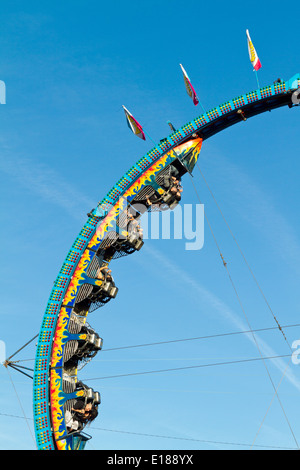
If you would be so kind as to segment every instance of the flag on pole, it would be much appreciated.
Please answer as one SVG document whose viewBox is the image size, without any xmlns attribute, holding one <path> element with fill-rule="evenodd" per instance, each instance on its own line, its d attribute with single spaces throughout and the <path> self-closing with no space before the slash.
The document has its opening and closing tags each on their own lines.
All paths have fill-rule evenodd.
<svg viewBox="0 0 300 470">
<path fill-rule="evenodd" d="M 144 132 L 142 127 L 136 120 L 132 115 L 125 107 L 126 106 L 122 105 L 124 110 L 128 126 L 135 135 L 144 140 L 146 140 Z"/>
<path fill-rule="evenodd" d="M 180 66 L 182 70 L 184 78 L 186 88 L 188 95 L 192 98 L 194 105 L 197 105 L 199 102 L 199 100 L 194 89 L 186 72 L 181 63 Z"/>
<path fill-rule="evenodd" d="M 250 60 L 252 64 L 255 71 L 258 71 L 262 66 L 260 60 L 254 47 L 249 33 L 249 32 L 248 28 L 246 31 L 248 44 L 248 48 Z"/>
</svg>

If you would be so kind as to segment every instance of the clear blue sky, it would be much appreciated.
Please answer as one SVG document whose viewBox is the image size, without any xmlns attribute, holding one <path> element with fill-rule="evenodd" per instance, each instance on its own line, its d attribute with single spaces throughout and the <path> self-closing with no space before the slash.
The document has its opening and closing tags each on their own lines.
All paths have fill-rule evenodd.
<svg viewBox="0 0 300 470">
<path fill-rule="evenodd" d="M 0 155 L 1 201 L 1 339 L 7 345 L 7 355 L 11 354 L 39 331 L 43 314 L 53 283 L 68 251 L 86 219 L 86 214 L 133 164 L 151 148 L 151 142 L 138 139 L 128 130 L 121 104 L 129 109 L 156 142 L 169 134 L 168 120 L 178 127 L 200 114 L 186 94 L 179 63 L 184 65 L 204 106 L 208 109 L 256 88 L 256 82 L 248 56 L 245 29 L 249 29 L 263 66 L 258 75 L 263 86 L 280 77 L 287 79 L 300 71 L 297 21 L 300 6 L 292 6 L 283 15 L 281 2 L 219 2 L 179 1 L 121 2 L 72 1 L 28 2 L 11 1 L 1 6 L 0 57 L 0 79 L 6 81 L 7 105 L 1 105 Z M 81 379 L 101 392 L 101 413 L 88 432 L 94 435 L 89 449 L 222 449 L 249 448 L 272 401 L 273 390 L 263 364 L 259 362 L 101 380 L 95 378 L 112 375 L 254 358 L 260 356 L 250 337 L 238 336 L 100 353 L 82 372 Z M 299 219 L 299 110 L 287 108 L 268 113 L 231 128 L 204 143 L 199 163 L 276 316 L 283 326 L 299 323 L 300 224 Z M 204 248 L 197 252 L 185 251 L 185 240 L 149 240 L 141 252 L 113 263 L 113 274 L 120 290 L 116 299 L 89 316 L 89 322 L 104 339 L 105 348 L 240 331 L 248 327 L 206 224 Z M 275 324 L 198 172 L 194 180 L 253 328 L 268 328 Z M 13 387 L 7 371 L 0 367 L 0 449 L 34 449 L 34 444 L 15 393 L 16 389 L 32 431 L 32 385 L 30 380 L 12 371 Z M 256 445 L 295 447 L 295 442 L 276 398 L 256 439 Z M 300 368 L 292 364 L 279 389 L 279 394 L 291 427 L 300 443 L 300 415 L 299 410 Z M 289 349 L 279 331 L 259 332 L 258 339 L 265 355 L 289 354 Z M 268 361 L 269 371 L 277 387 L 287 359 Z M 198 203 L 191 181 L 185 176 L 183 203 Z M 300 327 L 285 330 L 289 344 L 300 337 Z M 19 358 L 34 358 L 34 347 L 29 347 Z M 171 437 L 150 437 L 143 434 Z"/>
</svg>

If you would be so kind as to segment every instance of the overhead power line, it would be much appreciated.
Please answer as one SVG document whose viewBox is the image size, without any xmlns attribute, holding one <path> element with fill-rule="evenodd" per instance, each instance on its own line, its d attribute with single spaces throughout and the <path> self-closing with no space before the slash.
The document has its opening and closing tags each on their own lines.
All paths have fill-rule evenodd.
<svg viewBox="0 0 300 470">
<path fill-rule="evenodd" d="M 250 447 L 250 445 L 245 443 L 229 442 L 209 440 L 200 439 L 192 438 L 187 438 L 172 436 L 161 435 L 146 433 L 135 432 L 109 429 L 105 428 L 99 428 L 91 427 L 90 429 L 108 432 L 112 432 L 132 435 L 146 437 L 165 439 L 177 440 L 181 440 L 206 444 L 217 445 L 224 445 L 237 446 Z M 253 445 L 253 447 L 269 449 L 288 450 L 297 450 L 296 448 L 280 447 L 276 446 L 264 445 Z"/>
<path fill-rule="evenodd" d="M 282 334 L 290 349 L 292 349 L 287 339 L 282 327 L 279 322 L 266 297 L 261 286 L 258 281 L 244 253 L 233 232 L 230 227 L 228 222 L 209 185 L 198 163 L 197 162 L 197 167 L 211 195 L 213 200 L 223 219 L 242 257 L 250 273 L 266 304 L 278 328 Z"/>
<path fill-rule="evenodd" d="M 251 335 L 263 362 L 266 372 L 276 396 L 283 413 L 288 426 L 295 442 L 297 447 L 299 448 L 299 445 L 292 427 L 284 408 L 281 400 L 278 393 L 278 389 L 275 385 L 267 365 L 264 359 L 263 355 L 252 327 L 237 288 L 229 270 L 228 265 L 224 257 L 209 220 L 208 220 L 206 212 L 204 210 L 204 216 L 208 225 L 216 246 L 227 274 L 229 280 L 237 299 L 248 326 L 251 331 Z M 274 319 L 285 340 L 291 349 L 291 348 L 279 323 L 273 313 Z M 192 184 L 200 204 L 202 204 L 201 200 L 198 193 L 191 176 Z"/>
<path fill-rule="evenodd" d="M 230 361 L 214 363 L 196 365 L 190 366 L 186 366 L 175 368 L 162 369 L 130 373 L 99 377 L 93 378 L 88 378 L 84 381 L 96 380 L 100 380 L 116 378 L 132 376 L 145 375 L 149 374 L 169 372 L 176 371 L 194 369 L 201 368 L 205 368 L 218 366 L 231 365 L 245 363 L 249 363 L 253 362 L 269 360 L 281 358 L 285 358 L 290 357 L 290 354 L 283 355 L 278 355 L 266 357 L 260 357 Z"/>
<path fill-rule="evenodd" d="M 223 337 L 230 336 L 245 334 L 249 334 L 253 332 L 261 332 L 274 330 L 278 330 L 278 327 L 267 327 L 253 330 L 249 330 L 239 331 L 224 333 L 194 337 L 177 339 L 175 340 L 170 340 L 148 343 L 138 344 L 111 348 L 103 349 L 102 352 L 106 352 L 111 351 L 129 349 L 133 348 L 146 347 L 167 344 L 182 342 L 210 339 Z M 282 328 L 287 328 L 300 327 L 300 324 L 295 324 L 293 325 L 286 325 Z"/>
<path fill-rule="evenodd" d="M 133 435 L 137 436 L 155 438 L 177 440 L 204 443 L 215 445 L 224 445 L 239 446 L 250 447 L 250 444 L 224 441 L 218 441 L 201 439 L 193 438 L 187 438 L 175 436 L 170 436 L 154 434 L 137 432 L 120 430 L 105 428 L 100 428 L 92 426 L 91 425 L 90 429 L 106 432 L 110 432 L 117 433 Z M 262 445 L 254 445 L 254 447 L 261 448 L 269 449 L 286 450 L 298 450 L 294 448 L 280 446 L 270 445 L 266 445 L 260 444 Z M 24 416 L 13 415 L 5 413 L 0 412 L 0 416 L 21 419 L 25 419 Z M 25 418 L 32 421 L 33 421 L 33 418 Z"/>
</svg>

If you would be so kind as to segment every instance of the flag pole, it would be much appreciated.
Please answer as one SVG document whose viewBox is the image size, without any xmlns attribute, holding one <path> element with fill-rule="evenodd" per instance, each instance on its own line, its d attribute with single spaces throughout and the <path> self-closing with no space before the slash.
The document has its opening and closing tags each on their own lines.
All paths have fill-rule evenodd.
<svg viewBox="0 0 300 470">
<path fill-rule="evenodd" d="M 248 28 L 246 31 L 248 48 L 249 56 L 251 62 L 253 66 L 253 70 L 255 73 L 258 89 L 260 89 L 260 85 L 258 77 L 258 71 L 261 67 L 261 63 L 258 56 L 255 48 L 252 42 Z"/>
<path fill-rule="evenodd" d="M 198 95 L 197 98 L 202 109 L 205 115 L 206 111 L 201 102 L 199 99 Z"/>
<path fill-rule="evenodd" d="M 259 89 L 260 89 L 260 85 L 258 77 L 258 72 L 254 69 L 255 74 L 257 82 L 258 88 Z"/>
<path fill-rule="evenodd" d="M 144 126 L 143 129 L 144 132 L 147 136 L 154 144 L 154 145 L 158 145 L 157 144 L 145 130 Z"/>
</svg>

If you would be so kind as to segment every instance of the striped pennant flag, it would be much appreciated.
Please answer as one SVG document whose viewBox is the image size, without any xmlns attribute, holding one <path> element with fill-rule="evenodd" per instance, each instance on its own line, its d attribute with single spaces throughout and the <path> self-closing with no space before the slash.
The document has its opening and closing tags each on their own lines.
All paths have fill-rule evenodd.
<svg viewBox="0 0 300 470">
<path fill-rule="evenodd" d="M 181 63 L 180 66 L 182 70 L 186 88 L 188 94 L 192 99 L 195 106 L 199 103 L 199 100 L 194 89 L 186 72 Z"/>
<path fill-rule="evenodd" d="M 248 44 L 248 48 L 250 60 L 252 64 L 255 71 L 258 71 L 262 66 L 262 65 L 255 49 L 250 36 L 248 28 L 246 31 Z"/>
<path fill-rule="evenodd" d="M 144 132 L 142 127 L 138 122 L 126 108 L 124 105 L 122 105 L 124 110 L 128 126 L 135 135 L 144 140 L 146 140 Z"/>
</svg>

